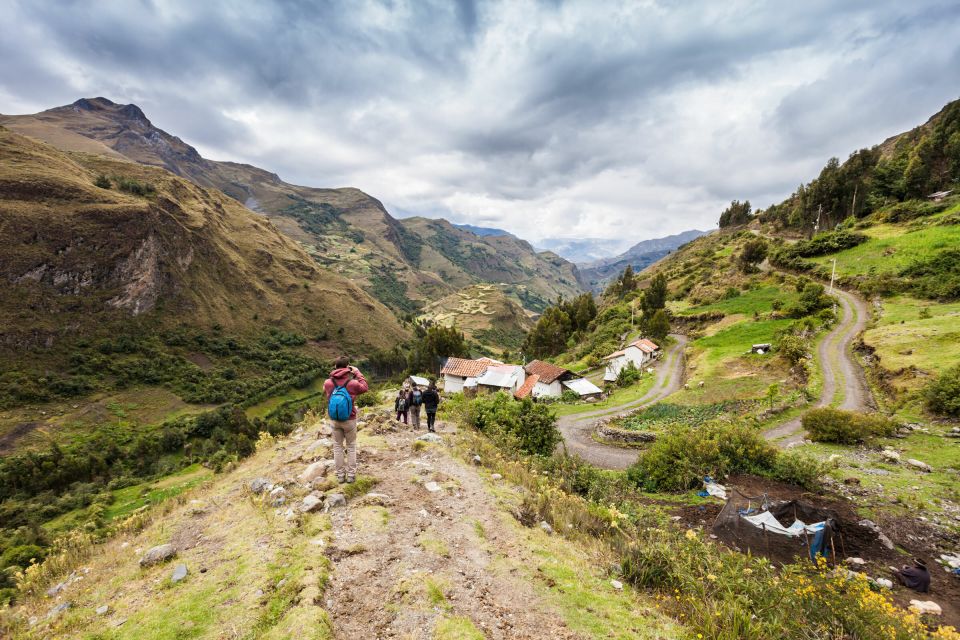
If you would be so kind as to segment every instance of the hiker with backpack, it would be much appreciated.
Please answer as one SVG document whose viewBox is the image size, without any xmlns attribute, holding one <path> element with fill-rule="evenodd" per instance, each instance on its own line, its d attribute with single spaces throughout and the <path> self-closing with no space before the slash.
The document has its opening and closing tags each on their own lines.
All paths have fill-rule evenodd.
<svg viewBox="0 0 960 640">
<path fill-rule="evenodd" d="M 411 388 L 407 395 L 407 404 L 409 415 L 411 425 L 413 429 L 420 429 L 420 413 L 422 401 L 422 392 L 414 382 Z"/>
<path fill-rule="evenodd" d="M 338 481 L 351 483 L 355 481 L 357 469 L 356 452 L 357 426 L 357 415 L 355 399 L 370 389 L 363 375 L 356 367 L 350 366 L 347 356 L 341 356 L 335 361 L 334 368 L 329 377 L 324 383 L 324 392 L 328 402 L 327 409 L 331 424 L 335 471 Z M 346 460 L 344 460 L 344 449 L 346 449 Z"/>
<path fill-rule="evenodd" d="M 429 385 L 426 389 L 422 391 L 421 402 L 425 408 L 427 419 L 428 432 L 435 432 L 435 423 L 437 410 L 441 400 L 436 385 L 435 379 L 430 379 Z"/>
<path fill-rule="evenodd" d="M 396 421 L 401 421 L 406 425 L 408 421 L 407 392 L 401 388 L 395 400 Z"/>
</svg>

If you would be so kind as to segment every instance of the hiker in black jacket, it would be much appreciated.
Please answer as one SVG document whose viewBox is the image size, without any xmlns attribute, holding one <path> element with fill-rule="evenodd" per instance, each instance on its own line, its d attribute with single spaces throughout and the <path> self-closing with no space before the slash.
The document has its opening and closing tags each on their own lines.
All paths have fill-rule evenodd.
<svg viewBox="0 0 960 640">
<path fill-rule="evenodd" d="M 428 432 L 435 432 L 435 423 L 437 410 L 441 400 L 436 385 L 435 379 L 430 379 L 429 385 L 426 389 L 422 391 L 421 398 L 421 402 L 425 409 L 427 417 Z"/>
</svg>

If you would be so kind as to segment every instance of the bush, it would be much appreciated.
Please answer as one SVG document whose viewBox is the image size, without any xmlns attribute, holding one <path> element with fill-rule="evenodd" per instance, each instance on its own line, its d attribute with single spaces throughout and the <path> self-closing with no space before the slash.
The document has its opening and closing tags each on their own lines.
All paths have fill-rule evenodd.
<svg viewBox="0 0 960 640">
<path fill-rule="evenodd" d="M 843 444 L 855 444 L 876 436 L 887 436 L 892 435 L 895 429 L 894 424 L 887 418 L 875 415 L 867 415 L 824 407 L 810 410 L 802 417 L 802 425 L 813 441 L 820 442 Z"/>
<path fill-rule="evenodd" d="M 960 364 L 945 371 L 935 380 L 928 384 L 924 391 L 926 407 L 932 412 L 939 414 L 960 417 Z"/>
<path fill-rule="evenodd" d="M 155 187 L 149 183 L 143 183 L 133 178 L 119 177 L 115 177 L 114 180 L 116 182 L 118 189 L 127 193 L 138 196 L 145 197 L 153 195 L 156 191 Z"/>
<path fill-rule="evenodd" d="M 777 342 L 776 347 L 777 353 L 790 363 L 791 367 L 795 365 L 807 356 L 809 348 L 808 342 L 799 336 L 791 334 L 783 335 Z"/>
<path fill-rule="evenodd" d="M 741 423 L 719 421 L 696 428 L 680 426 L 671 429 L 651 446 L 627 472 L 628 478 L 648 491 L 682 490 L 697 486 L 705 476 L 720 477 L 739 472 L 770 474 L 777 456 L 777 449 L 769 443 L 753 428 Z"/>
<path fill-rule="evenodd" d="M 811 456 L 794 451 L 785 451 L 779 453 L 771 471 L 768 475 L 776 480 L 800 486 L 808 490 L 816 490 L 820 484 L 819 480 L 830 470 L 831 465 Z"/>
<path fill-rule="evenodd" d="M 101 174 L 95 179 L 94 185 L 100 188 L 105 189 L 110 189 L 112 185 L 110 180 L 106 175 Z"/>
<path fill-rule="evenodd" d="M 642 376 L 642 371 L 636 367 L 632 360 L 627 366 L 621 369 L 617 376 L 616 382 L 617 386 L 623 388 L 631 386 L 639 381 Z"/>
<path fill-rule="evenodd" d="M 556 426 L 556 416 L 548 406 L 534 403 L 530 398 L 517 402 L 508 393 L 498 393 L 479 397 L 466 405 L 464 412 L 464 417 L 467 423 L 507 447 L 528 454 L 550 456 L 561 440 L 561 436 Z"/>
</svg>

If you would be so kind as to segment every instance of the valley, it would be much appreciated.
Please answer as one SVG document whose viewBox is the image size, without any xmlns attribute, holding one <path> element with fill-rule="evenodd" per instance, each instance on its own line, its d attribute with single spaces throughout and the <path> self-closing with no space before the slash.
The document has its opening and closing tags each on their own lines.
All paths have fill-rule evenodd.
<svg viewBox="0 0 960 640">
<path fill-rule="evenodd" d="M 912 187 L 891 177 L 921 146 L 939 168 L 957 130 L 957 102 L 920 128 L 834 164 L 783 202 L 760 211 L 733 200 L 716 229 L 655 240 L 583 268 L 501 230 L 418 217 L 399 219 L 361 189 L 299 187 L 256 167 L 204 159 L 191 145 L 153 126 L 140 109 L 97 97 L 29 116 L 0 116 L 0 275 L 8 285 L 0 305 L 0 515 L 3 523 L 0 634 L 25 638 L 316 637 L 515 638 L 768 637 L 956 638 L 960 617 L 960 443 L 957 260 L 960 194 L 924 195 L 960 180 L 949 168 Z M 352 484 L 337 481 L 322 385 L 335 357 L 348 353 L 369 376 L 372 390 L 357 398 L 360 474 Z M 452 382 L 449 356 L 464 361 L 463 392 L 444 391 L 438 435 L 420 433 L 396 420 L 394 398 L 412 375 Z M 769 499 L 802 514 L 804 537 L 741 531 Z M 918 608 L 916 593 L 891 581 L 889 567 L 925 558 L 933 576 L 928 595 L 940 613 Z M 829 551 L 806 536 L 816 517 L 828 526 Z M 863 189 L 872 196 L 850 210 L 823 208 Z M 723 517 L 737 509 L 733 534 Z"/>
</svg>

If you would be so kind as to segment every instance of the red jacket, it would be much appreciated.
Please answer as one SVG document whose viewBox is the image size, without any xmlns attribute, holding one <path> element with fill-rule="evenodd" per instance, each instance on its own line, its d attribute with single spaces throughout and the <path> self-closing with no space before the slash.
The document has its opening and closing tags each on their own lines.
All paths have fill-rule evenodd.
<svg viewBox="0 0 960 640">
<path fill-rule="evenodd" d="M 368 391 L 368 384 L 363 375 L 358 369 L 344 368 L 332 370 L 329 378 L 324 383 L 324 393 L 328 399 L 336 386 L 345 386 L 347 390 L 354 402 L 353 409 L 348 419 L 356 419 L 357 413 L 355 401 L 358 396 Z"/>
</svg>

